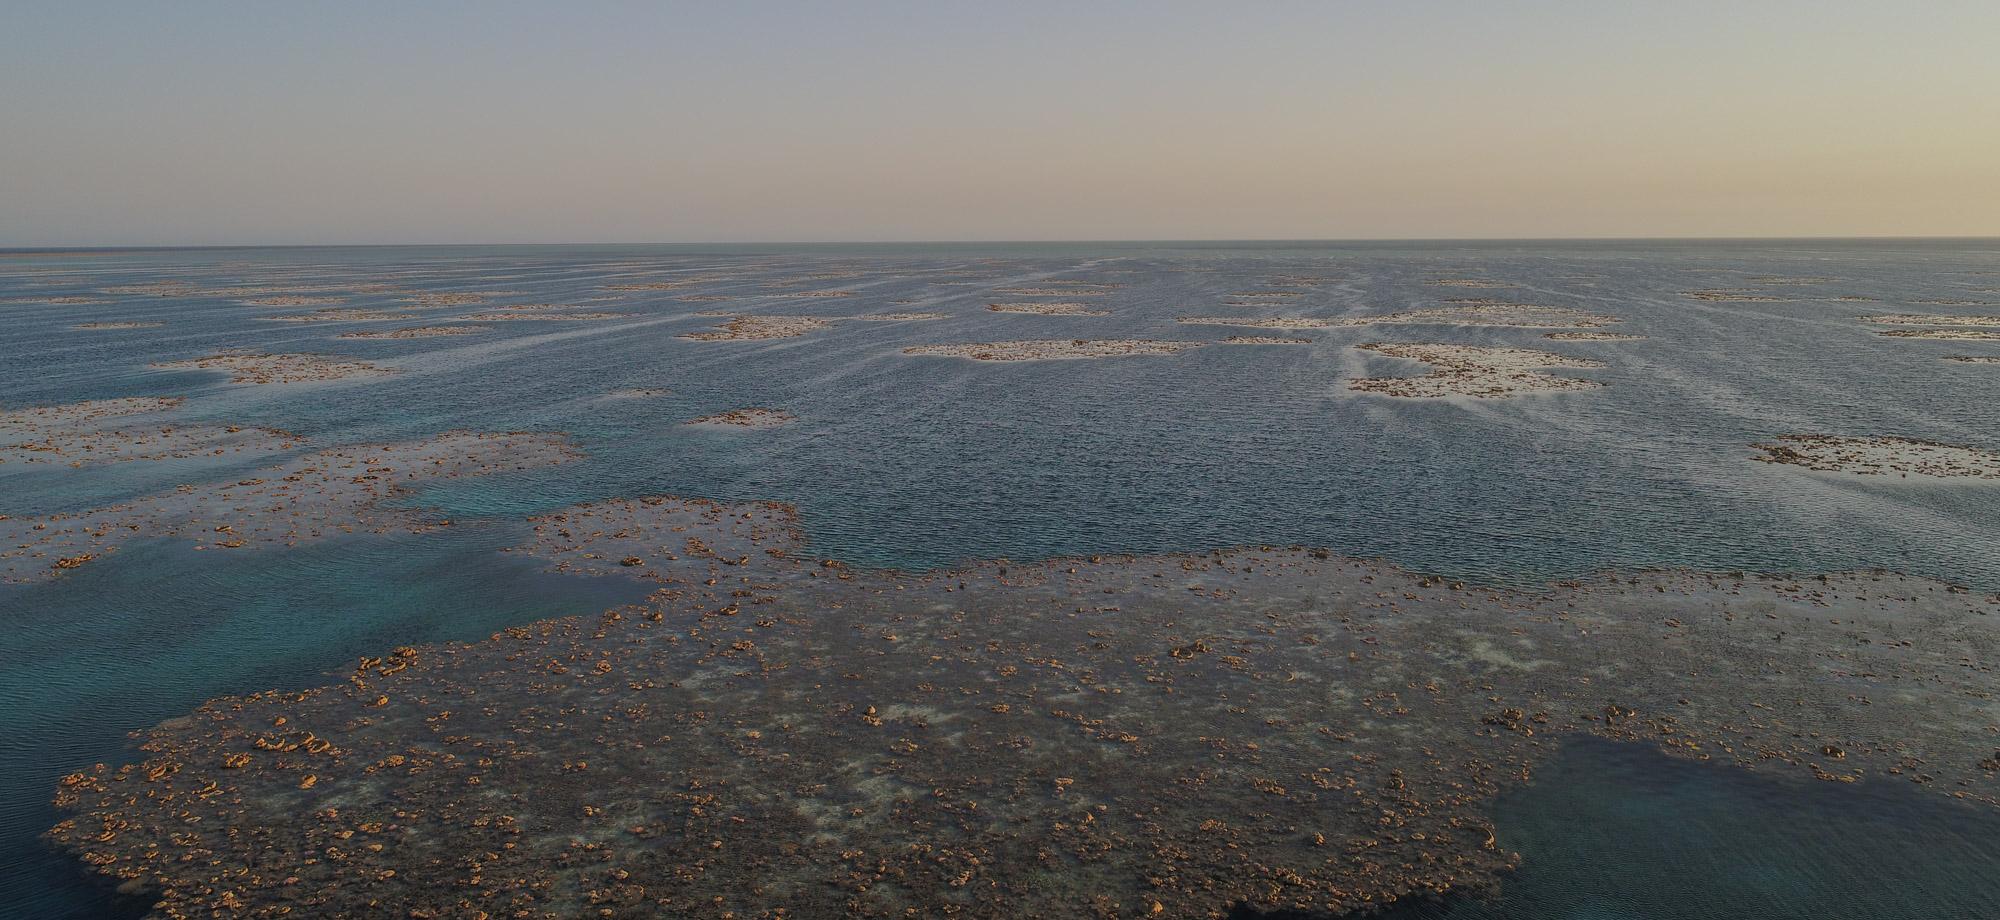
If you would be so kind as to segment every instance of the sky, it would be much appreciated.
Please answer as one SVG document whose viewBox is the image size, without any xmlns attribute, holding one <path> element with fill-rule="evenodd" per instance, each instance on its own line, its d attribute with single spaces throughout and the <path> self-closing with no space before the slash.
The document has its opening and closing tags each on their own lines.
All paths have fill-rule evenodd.
<svg viewBox="0 0 2000 920">
<path fill-rule="evenodd" d="M 1858 236 L 2000 236 L 2000 2 L 1470 2 L 759 2 L 649 3 L 68 1 L 0 4 L 0 246 L 415 243 Z"/>
</svg>

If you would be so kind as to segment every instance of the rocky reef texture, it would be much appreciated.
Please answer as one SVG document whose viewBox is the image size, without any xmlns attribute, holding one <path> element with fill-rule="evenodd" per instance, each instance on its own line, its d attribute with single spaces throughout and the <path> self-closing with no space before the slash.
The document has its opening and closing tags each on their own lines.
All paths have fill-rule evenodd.
<svg viewBox="0 0 2000 920">
<path fill-rule="evenodd" d="M 141 397 L 112 399 L 0 412 L 0 464 L 85 466 L 113 462 L 225 457 L 276 453 L 298 448 L 303 440 L 293 433 L 271 428 L 205 424 L 178 425 L 167 416 L 183 404 L 180 398 Z"/>
<path fill-rule="evenodd" d="M 1225 295 L 1225 300 L 1276 300 L 1280 301 L 1296 299 L 1303 297 L 1303 292 L 1283 290 L 1260 290 L 1254 291 L 1233 292 Z"/>
<path fill-rule="evenodd" d="M 1786 302 L 1790 299 L 1751 290 L 1731 289 L 1706 289 L 1683 292 L 1683 296 L 1706 302 L 1739 303 L 1765 303 Z"/>
<path fill-rule="evenodd" d="M 1555 341 L 1627 342 L 1645 340 L 1645 336 L 1630 334 L 1586 331 L 1573 331 L 1569 332 L 1555 332 L 1545 333 L 1543 337 Z"/>
<path fill-rule="evenodd" d="M 146 733 L 143 762 L 64 778 L 54 839 L 100 871 L 156 898 L 162 917 L 344 915 L 537 917 L 1036 916 L 1217 917 L 1233 911 L 1355 910 L 1440 891 L 1485 891 L 1515 860 L 1494 837 L 1485 806 L 1497 791 L 1525 780 L 1568 732 L 1630 740 L 1812 783 L 1899 779 L 1990 809 L 2000 788 L 1989 726 L 1996 602 L 1920 579 L 1856 574 L 1804 579 L 1653 573 L 1514 590 L 1484 588 L 1300 549 L 979 565 L 923 575 L 862 571 L 805 556 L 783 505 L 733 506 L 661 497 L 584 506 L 538 519 L 527 552 L 575 574 L 642 577 L 660 586 L 644 604 L 506 629 L 485 642 L 400 649 L 361 659 L 343 685 L 222 699 Z"/>
<path fill-rule="evenodd" d="M 948 318 L 949 314 L 938 312 L 916 311 L 905 312 L 895 312 L 857 315 L 848 318 L 856 320 L 893 322 L 908 321 L 922 321 Z"/>
<path fill-rule="evenodd" d="M 98 559 L 130 539 L 173 538 L 191 540 L 206 548 L 231 549 L 301 542 L 352 531 L 417 533 L 450 525 L 418 511 L 388 506 L 383 500 L 403 495 L 409 487 L 428 481 L 547 467 L 581 457 L 564 438 L 534 433 L 487 434 L 453 433 L 426 440 L 399 444 L 331 448 L 307 454 L 235 482 L 183 486 L 174 491 L 106 508 L 71 514 L 0 519 L 0 581 L 35 581 Z"/>
<path fill-rule="evenodd" d="M 0 304 L 24 304 L 67 305 L 71 306 L 104 304 L 111 301 L 86 296 L 68 295 L 49 295 L 47 296 L 20 296 L 0 298 Z"/>
<path fill-rule="evenodd" d="M 1882 331 L 1878 335 L 1896 338 L 1948 341 L 2000 341 L 2000 331 L 1983 329 L 1895 329 Z"/>
<path fill-rule="evenodd" d="M 1953 356 L 1946 356 L 1944 360 L 1958 363 L 1973 364 L 2000 364 L 2000 356 L 1970 356 L 1957 355 Z"/>
<path fill-rule="evenodd" d="M 1312 344 L 1312 339 L 1266 336 L 1231 336 L 1222 340 L 1221 344 L 1238 345 L 1303 345 Z"/>
<path fill-rule="evenodd" d="M 691 420 L 689 425 L 755 429 L 767 429 L 779 427 L 796 420 L 796 416 L 784 410 L 759 407 L 749 407 L 705 416 Z"/>
<path fill-rule="evenodd" d="M 1458 396 L 1484 398 L 1510 397 L 1535 393 L 1583 390 L 1603 386 L 1601 382 L 1539 373 L 1542 368 L 1604 368 L 1603 362 L 1535 350 L 1471 345 L 1412 343 L 1366 343 L 1357 347 L 1384 355 L 1423 362 L 1433 367 L 1427 374 L 1413 377 L 1358 378 L 1349 382 L 1349 389 L 1405 398 L 1436 398 Z"/>
<path fill-rule="evenodd" d="M 398 340 L 443 337 L 476 334 L 490 331 L 490 327 L 477 325 L 443 325 L 433 326 L 410 327 L 392 330 L 346 332 L 337 337 L 342 339 L 385 340 Z"/>
<path fill-rule="evenodd" d="M 1927 327 L 2000 327 L 2000 316 L 1984 315 L 1922 314 L 1907 313 L 1877 315 L 1864 317 L 1863 321 L 1875 324 Z"/>
<path fill-rule="evenodd" d="M 336 308 L 301 314 L 278 315 L 257 317 L 264 321 L 302 324 L 409 320 L 418 317 L 414 313 L 345 308 Z"/>
<path fill-rule="evenodd" d="M 343 303 L 346 299 L 337 296 L 280 295 L 274 296 L 254 297 L 240 301 L 245 305 L 279 307 L 314 306 Z"/>
<path fill-rule="evenodd" d="M 993 303 L 986 306 L 989 311 L 1001 313 L 1064 316 L 1099 316 L 1110 315 L 1108 310 L 1094 309 L 1084 303 L 1078 302 L 1011 302 L 1007 303 Z"/>
<path fill-rule="evenodd" d="M 1293 329 L 1316 329 L 1340 325 L 1336 321 L 1313 318 L 1257 317 L 1206 317 L 1186 316 L 1177 318 L 1175 322 L 1186 325 L 1206 325 L 1288 330 Z"/>
<path fill-rule="evenodd" d="M 565 322 L 586 322 L 625 318 L 635 315 L 627 312 L 565 310 L 543 306 L 527 307 L 507 307 L 457 316 L 452 319 L 468 322 L 549 321 Z"/>
<path fill-rule="evenodd" d="M 754 341 L 798 337 L 833 325 L 829 320 L 804 316 L 780 316 L 736 315 L 713 330 L 680 334 L 679 338 L 697 341 Z"/>
<path fill-rule="evenodd" d="M 484 303 L 490 298 L 486 292 L 424 292 L 415 294 L 403 299 L 419 309 L 447 309 Z"/>
<path fill-rule="evenodd" d="M 49 428 L 93 425 L 116 419 L 167 412 L 184 405 L 185 399 L 178 397 L 123 397 L 49 406 L 32 407 L 0 411 L 0 435 L 32 434 Z"/>
<path fill-rule="evenodd" d="M 1076 340 L 1030 340 L 981 343 L 939 344 L 912 346 L 903 350 L 903 354 L 921 356 L 962 357 L 974 360 L 999 362 L 1043 360 L 1066 360 L 1138 356 L 1170 355 L 1201 346 L 1202 342 L 1143 340 Z"/>
<path fill-rule="evenodd" d="M 1568 308 L 1487 301 L 1469 301 L 1452 306 L 1388 314 L 1379 316 L 1346 318 L 1330 322 L 1336 326 L 1401 325 L 1450 325 L 1531 328 L 1591 328 L 1618 323 L 1619 318 Z"/>
<path fill-rule="evenodd" d="M 1114 286 L 1086 284 L 1062 284 L 1058 282 L 1043 282 L 1042 286 L 1023 286 L 996 288 L 993 293 L 1010 296 L 1074 297 L 1092 297 L 1107 296 L 1113 292 Z"/>
<path fill-rule="evenodd" d="M 203 358 L 153 364 L 151 367 L 166 370 L 199 370 L 224 372 L 231 375 L 231 382 L 243 384 L 276 384 L 332 381 L 345 379 L 388 376 L 395 372 L 393 368 L 358 360 L 341 360 L 318 354 L 225 352 Z"/>
<path fill-rule="evenodd" d="M 1894 475 L 1902 477 L 2000 479 L 2000 452 L 1985 449 L 1917 439 L 1884 436 L 1854 437 L 1809 434 L 1784 436 L 1773 439 L 1778 443 L 1753 445 L 1765 454 L 1754 458 L 1767 463 L 1794 465 L 1814 470 L 1869 475 Z"/>
</svg>

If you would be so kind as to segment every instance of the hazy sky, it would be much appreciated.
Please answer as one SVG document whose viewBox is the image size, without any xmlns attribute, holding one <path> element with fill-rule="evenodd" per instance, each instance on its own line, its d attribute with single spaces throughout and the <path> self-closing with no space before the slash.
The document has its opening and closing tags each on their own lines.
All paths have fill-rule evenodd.
<svg viewBox="0 0 2000 920">
<path fill-rule="evenodd" d="M 426 242 L 1337 238 L 1818 235 L 2000 235 L 2000 2 L 1663 2 L 763 3 L 85 2 L 22 2 L 0 6 L 0 245 Z"/>
</svg>

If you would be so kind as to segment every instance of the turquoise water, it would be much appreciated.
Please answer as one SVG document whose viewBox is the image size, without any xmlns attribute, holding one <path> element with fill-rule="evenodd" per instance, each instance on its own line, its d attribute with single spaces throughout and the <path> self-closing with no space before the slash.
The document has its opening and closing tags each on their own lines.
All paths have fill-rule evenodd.
<svg viewBox="0 0 2000 920">
<path fill-rule="evenodd" d="M 316 684 L 355 656 L 411 642 L 482 637 L 503 624 L 601 609 L 625 598 L 621 583 L 550 576 L 500 553 L 519 517 L 581 501 L 650 492 L 796 502 L 816 555 L 913 570 L 977 558 L 1303 542 L 1461 576 L 1523 582 L 1622 567 L 1819 571 L 1877 566 L 2000 588 L 2000 489 L 1821 476 L 1748 461 L 1750 443 L 1784 433 L 1885 434 L 2000 447 L 2000 372 L 1939 360 L 1945 354 L 2000 354 L 2000 344 L 1885 340 L 1856 318 L 1873 313 L 1979 311 L 1920 299 L 2000 299 L 2000 245 L 1992 241 L 1360 245 L 713 248 L 548 247 L 211 250 L 10 257 L 0 261 L 0 409 L 136 394 L 187 396 L 181 419 L 283 427 L 326 445 L 418 438 L 453 429 L 567 431 L 589 459 L 546 471 L 444 483 L 410 500 L 480 524 L 420 538 L 372 538 L 223 556 L 143 543 L 51 583 L 0 588 L 0 894 L 22 916 L 101 916 L 112 904 L 38 841 L 53 780 L 72 769 L 131 756 L 124 735 L 223 694 Z M 1250 330 L 1175 325 L 1176 315 L 1348 316 L 1437 306 L 1446 297 L 1491 297 L 1612 313 L 1645 342 L 1549 343 L 1532 329 L 1389 327 L 1313 330 L 1309 347 L 1209 347 L 1166 358 L 990 364 L 902 356 L 906 345 L 1032 338 L 1216 339 Z M 509 291 L 491 303 L 560 303 L 637 315 L 601 323 L 502 322 L 482 336 L 394 341 L 340 340 L 338 332 L 429 324 L 478 306 L 393 323 L 277 324 L 254 318 L 313 309 L 246 306 L 229 297 L 103 296 L 104 304 L 3 303 L 166 279 L 205 285 L 386 282 L 408 291 Z M 1603 390 L 1492 403 L 1388 403 L 1345 391 L 1349 377 L 1407 371 L 1348 346 L 1380 340 L 1512 344 L 1602 359 Z M 83 510 L 193 482 L 238 477 L 257 462 L 0 469 L 0 514 Z M 148 369 L 224 348 L 318 352 L 395 364 L 395 378 L 306 385 L 238 386 L 217 375 Z M 951 314 L 929 323 L 843 322 L 796 340 L 702 344 L 674 336 L 713 325 L 708 309 L 833 317 L 911 309 Z M 984 311 L 994 286 L 1053 278 L 1120 282 L 1102 317 L 1009 316 Z M 639 270 L 742 273 L 692 290 L 737 296 L 730 302 L 679 302 L 675 290 L 586 303 Z M 788 408 L 799 422 L 756 434 L 683 428 L 689 418 L 747 405 Z M 1294 301 L 1258 310 L 1220 306 L 1225 293 L 1270 288 L 1282 273 L 1335 276 Z M 1679 294 L 1769 276 L 1826 280 L 1764 289 L 1786 302 L 1711 304 Z M 848 298 L 772 299 L 768 282 L 852 269 L 862 276 L 804 285 L 855 291 Z M 1637 885 L 1632 862 L 1584 861 L 1559 874 Z M 1888 840 L 1859 822 L 1840 855 L 1889 860 Z M 1715 847 L 1738 856 L 1772 846 L 1771 832 L 1719 830 Z M 1616 784 L 1574 784 L 1586 809 L 1634 800 Z M 1884 806 L 1913 835 L 1956 824 L 1926 812 Z M 1731 891 L 1723 866 L 1693 863 L 1686 886 Z M 1428 286 L 1437 277 L 1488 277 L 1521 285 L 1501 291 Z M 163 321 L 157 330 L 75 331 L 78 321 Z M 397 309 L 396 294 L 352 294 L 342 306 Z M 667 387 L 667 398 L 603 400 L 624 387 Z M 1518 831 L 1531 863 L 1561 849 Z M 1726 781 L 1696 770 L 1687 782 L 1722 797 Z M 939 275 L 979 276 L 978 285 L 935 284 Z M 1711 912 L 1572 916 L 1726 916 Z"/>
</svg>

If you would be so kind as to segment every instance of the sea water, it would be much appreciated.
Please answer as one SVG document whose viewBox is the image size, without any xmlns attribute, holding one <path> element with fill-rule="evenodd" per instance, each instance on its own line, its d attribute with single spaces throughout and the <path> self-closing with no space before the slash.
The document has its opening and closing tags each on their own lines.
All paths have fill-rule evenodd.
<svg viewBox="0 0 2000 920">
<path fill-rule="evenodd" d="M 356 656 L 416 642 L 480 638 L 507 624 L 603 609 L 643 592 L 616 581 L 562 577 L 496 551 L 518 539 L 521 518 L 584 500 L 659 493 L 795 503 L 815 555 L 916 570 L 972 559 L 1304 543 L 1475 580 L 1524 583 L 1633 566 L 1808 572 L 1880 567 L 2000 589 L 2000 485 L 1830 475 L 1754 462 L 1752 444 L 1784 434 L 1890 435 L 2000 448 L 2000 368 L 1942 361 L 1944 355 L 2000 355 L 2000 344 L 1887 339 L 1860 318 L 1886 312 L 1977 312 L 2000 299 L 2000 245 L 1992 241 L 1798 241 L 1750 243 L 1094 244 L 1021 246 L 340 248 L 6 254 L 0 261 L 0 409 L 140 394 L 188 397 L 175 422 L 273 426 L 302 434 L 312 447 L 422 438 L 449 430 L 567 432 L 588 459 L 536 472 L 441 482 L 404 499 L 465 523 L 443 535 L 357 538 L 227 555 L 145 540 L 54 581 L 0 589 L 0 914 L 85 917 L 127 908 L 37 837 L 57 817 L 45 803 L 62 773 L 134 757 L 125 735 L 223 694 L 318 685 Z M 1434 307 L 1468 296 L 1617 315 L 1632 343 L 1549 342 L 1537 329 L 1387 325 L 1299 331 L 1312 345 L 1204 347 L 1172 356 L 992 364 L 902 355 L 914 344 L 1065 338 L 1213 340 L 1258 330 L 1176 325 L 1179 315 L 1348 317 Z M 1348 391 L 1350 378 L 1420 370 L 1351 347 L 1371 340 L 1505 344 L 1597 359 L 1604 369 L 1553 372 L 1604 381 L 1601 389 L 1503 400 L 1393 401 Z M 1730 892 L 1729 866 L 1776 849 L 1808 871 L 1892 859 L 1882 821 L 1912 839 L 1948 831 L 1992 844 L 1993 827 L 1930 804 L 1887 805 L 1870 822 L 1822 807 L 1826 838 L 1808 846 L 1778 823 L 1696 834 L 1719 861 L 1679 861 L 1688 890 Z M 1620 890 L 1659 882 L 1658 855 L 1594 859 L 1602 844 L 1564 854 L 1562 832 L 1536 834 L 1534 817 L 1643 801 L 1646 790 L 1610 781 L 1554 786 L 1567 805 L 1528 790 L 1502 804 L 1502 837 L 1527 857 L 1511 892 Z M 138 462 L 83 467 L 0 465 L 0 515 L 40 515 L 96 508 L 191 483 L 239 478 L 270 459 Z M 341 294 L 344 307 L 398 311 L 409 291 L 494 291 L 486 303 L 395 322 L 290 324 L 260 320 L 319 308 L 244 305 L 245 296 L 100 294 L 104 287 L 183 280 L 194 290 L 257 285 L 391 285 L 395 292 Z M 349 356 L 396 367 L 392 378 L 246 387 L 217 374 L 149 368 L 230 348 Z M 677 338 L 722 321 L 699 310 L 840 317 L 896 311 L 941 311 L 944 320 L 843 322 L 796 339 L 716 343 Z M 494 306 L 530 302 L 634 315 L 596 322 L 494 321 L 486 334 L 414 340 L 339 340 L 339 332 L 427 325 Z M 1050 279 L 1111 282 L 1101 318 L 990 313 L 996 288 Z M 688 419 L 750 405 L 786 409 L 798 422 L 760 433 L 687 428 Z M 1652 770 L 1726 801 L 1740 777 L 1668 761 Z M 683 290 L 615 292 L 608 285 L 716 272 L 730 277 Z M 1724 916 L 1710 908 L 1632 914 L 1584 896 L 1571 916 Z M 1870 910 L 1927 904 L 1921 886 L 1883 885 Z M 1223 306 L 1230 293 L 1280 289 L 1303 294 L 1257 307 Z M 1776 300 L 1712 303 L 1685 291 L 1750 289 Z M 152 330 L 75 330 L 77 322 L 160 321 Z M 663 398 L 605 399 L 634 386 L 669 389 Z M 1440 279 L 1492 279 L 1505 288 L 1436 286 Z M 776 298 L 797 290 L 849 290 L 843 298 Z M 1619 755 L 1577 768 L 1611 777 Z M 689 291 L 734 299 L 683 302 Z"/>
</svg>

